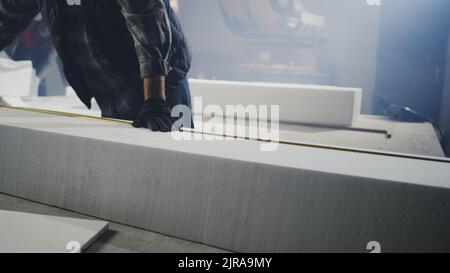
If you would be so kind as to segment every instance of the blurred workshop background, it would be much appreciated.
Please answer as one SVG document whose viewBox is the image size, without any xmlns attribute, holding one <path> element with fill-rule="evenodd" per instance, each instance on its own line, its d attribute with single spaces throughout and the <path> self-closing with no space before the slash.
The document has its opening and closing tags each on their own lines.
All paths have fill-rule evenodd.
<svg viewBox="0 0 450 273">
<path fill-rule="evenodd" d="M 172 6 L 180 16 L 193 51 L 193 66 L 189 77 L 203 79 L 314 84 L 358 87 L 363 89 L 363 114 L 389 114 L 408 121 L 427 121 L 434 125 L 448 156 L 450 152 L 450 71 L 449 67 L 450 53 L 450 0 L 397 0 L 393 1 L 353 0 L 330 1 L 326 0 L 172 0 Z M 39 96 L 63 95 L 65 87 L 60 64 L 51 42 L 51 38 L 43 21 L 38 16 L 33 23 L 7 51 L 8 55 L 15 60 L 32 60 L 40 81 Z M 412 111 L 402 115 L 404 109 Z"/>
</svg>

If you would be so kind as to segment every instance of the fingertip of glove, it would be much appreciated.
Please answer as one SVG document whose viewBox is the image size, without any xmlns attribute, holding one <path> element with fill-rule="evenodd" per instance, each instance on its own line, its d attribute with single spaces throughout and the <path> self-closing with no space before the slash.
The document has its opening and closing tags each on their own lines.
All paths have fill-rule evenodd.
<svg viewBox="0 0 450 273">
<path fill-rule="evenodd" d="M 159 119 L 156 119 L 155 121 L 159 128 L 161 132 L 169 132 L 170 130 L 169 124 L 170 126 L 173 124 L 169 123 L 171 124 L 166 123 L 168 122 L 163 118 Z"/>
<path fill-rule="evenodd" d="M 148 122 L 148 129 L 153 132 L 157 132 L 161 130 L 159 128 L 155 121 L 151 120 L 149 121 Z"/>
<path fill-rule="evenodd" d="M 142 128 L 143 126 L 142 122 L 140 121 L 134 121 L 132 124 L 133 127 L 136 128 Z"/>
</svg>

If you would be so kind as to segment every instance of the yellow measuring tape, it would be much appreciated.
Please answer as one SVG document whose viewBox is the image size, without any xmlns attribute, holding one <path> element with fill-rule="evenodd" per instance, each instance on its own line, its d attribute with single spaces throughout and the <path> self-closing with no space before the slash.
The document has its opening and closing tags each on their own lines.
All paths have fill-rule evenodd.
<svg viewBox="0 0 450 273">
<path fill-rule="evenodd" d="M 115 119 L 99 117 L 88 115 L 74 113 L 58 111 L 45 109 L 36 108 L 24 107 L 9 106 L 5 105 L 0 105 L 0 108 L 5 108 L 9 109 L 26 111 L 31 112 L 61 116 L 76 118 L 83 118 L 94 119 L 103 121 L 107 121 L 115 123 L 126 124 L 131 125 L 130 121 Z"/>
<path fill-rule="evenodd" d="M 229 138 L 233 138 L 239 140 L 244 140 L 269 143 L 312 148 L 333 150 L 345 152 L 349 152 L 365 154 L 411 159 L 445 163 L 450 163 L 450 159 L 406 154 L 390 152 L 370 150 L 335 146 L 327 145 L 306 143 L 284 140 L 267 140 L 258 138 L 235 136 L 214 133 L 201 131 L 189 128 L 181 128 L 180 131 L 189 133 L 220 137 Z M 118 124 L 122 124 L 131 125 L 131 121 L 99 117 L 88 115 L 52 110 L 27 107 L 20 107 L 0 105 L 0 108 L 4 108 L 46 114 L 69 117 L 76 118 L 84 118 L 97 120 L 110 122 Z"/>
</svg>

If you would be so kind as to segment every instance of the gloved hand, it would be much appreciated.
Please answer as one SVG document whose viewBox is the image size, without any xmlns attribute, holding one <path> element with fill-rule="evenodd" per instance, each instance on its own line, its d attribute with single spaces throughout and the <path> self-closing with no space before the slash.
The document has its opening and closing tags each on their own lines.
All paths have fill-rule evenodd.
<svg viewBox="0 0 450 273">
<path fill-rule="evenodd" d="M 171 132 L 172 130 L 173 120 L 171 116 L 171 111 L 166 101 L 159 99 L 150 99 L 145 101 L 142 109 L 133 123 L 133 127 L 138 128 L 147 128 L 155 132 Z"/>
</svg>

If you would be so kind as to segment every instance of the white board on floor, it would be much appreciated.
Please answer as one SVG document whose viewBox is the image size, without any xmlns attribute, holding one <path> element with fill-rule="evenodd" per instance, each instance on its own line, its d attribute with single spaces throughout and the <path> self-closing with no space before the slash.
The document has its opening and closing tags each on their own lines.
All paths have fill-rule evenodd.
<svg viewBox="0 0 450 273">
<path fill-rule="evenodd" d="M 1 210 L 0 211 L 0 253 L 75 253 L 83 251 L 108 229 L 108 223 L 103 221 L 96 221 L 43 215 Z"/>
</svg>

